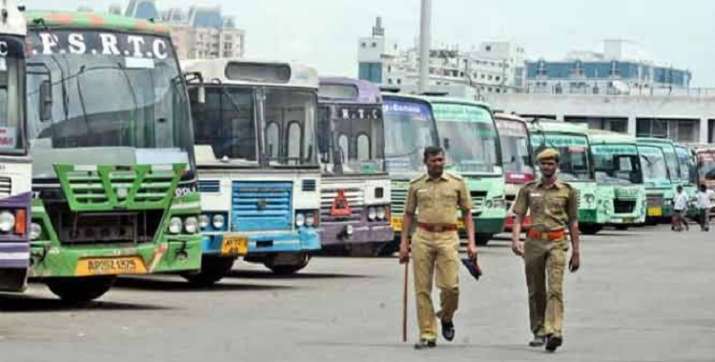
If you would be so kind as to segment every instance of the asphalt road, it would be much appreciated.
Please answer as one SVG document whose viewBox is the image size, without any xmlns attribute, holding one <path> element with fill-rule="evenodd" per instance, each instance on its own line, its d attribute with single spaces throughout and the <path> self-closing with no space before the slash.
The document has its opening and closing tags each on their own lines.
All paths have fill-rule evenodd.
<svg viewBox="0 0 715 362">
<path fill-rule="evenodd" d="M 565 289 L 566 299 L 565 345 L 554 355 L 526 347 L 529 335 L 526 291 L 521 261 L 512 254 L 505 239 L 480 249 L 485 278 L 475 283 L 463 269 L 461 303 L 456 322 L 457 337 L 454 343 L 440 341 L 437 349 L 417 352 L 410 347 L 417 337 L 413 295 L 409 294 L 410 344 L 400 343 L 402 271 L 395 258 L 314 258 L 307 269 L 294 277 L 274 277 L 261 267 L 237 262 L 233 273 L 213 289 L 194 290 L 176 277 L 124 278 L 102 300 L 81 308 L 63 306 L 43 285 L 34 285 L 23 295 L 0 295 L 0 361 L 228 361 L 412 361 L 417 360 L 462 361 L 489 360 L 512 361 L 533 360 L 594 361 L 715 361 L 715 232 L 672 233 L 664 226 L 619 232 L 607 230 L 598 235 L 584 237 L 581 271 L 567 276 Z"/>
</svg>

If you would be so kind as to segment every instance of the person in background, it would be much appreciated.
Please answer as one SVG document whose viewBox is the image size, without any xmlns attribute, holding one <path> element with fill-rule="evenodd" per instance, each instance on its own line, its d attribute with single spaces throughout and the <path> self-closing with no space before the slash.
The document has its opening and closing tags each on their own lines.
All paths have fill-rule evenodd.
<svg viewBox="0 0 715 362">
<path fill-rule="evenodd" d="M 705 184 L 701 184 L 698 192 L 696 196 L 696 205 L 698 209 L 699 222 L 701 231 L 709 231 L 709 213 L 711 206 L 711 198 L 713 194 L 713 190 L 709 190 Z"/>
<path fill-rule="evenodd" d="M 689 227 L 687 222 L 685 219 L 685 215 L 687 211 L 688 205 L 688 195 L 683 191 L 683 187 L 680 185 L 676 188 L 677 192 L 674 199 L 674 210 L 672 220 L 672 230 L 677 231 L 682 231 L 684 226 L 686 231 L 689 231 Z"/>
</svg>

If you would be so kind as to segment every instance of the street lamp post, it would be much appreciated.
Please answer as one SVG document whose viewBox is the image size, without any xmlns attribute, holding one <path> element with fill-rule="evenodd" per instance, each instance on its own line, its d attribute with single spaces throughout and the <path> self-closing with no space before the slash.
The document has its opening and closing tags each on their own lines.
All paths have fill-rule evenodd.
<svg viewBox="0 0 715 362">
<path fill-rule="evenodd" d="M 428 89 L 429 65 L 430 56 L 431 36 L 431 0 L 421 0 L 421 10 L 420 33 L 420 59 L 419 76 L 418 89 L 419 93 L 425 93 Z"/>
</svg>

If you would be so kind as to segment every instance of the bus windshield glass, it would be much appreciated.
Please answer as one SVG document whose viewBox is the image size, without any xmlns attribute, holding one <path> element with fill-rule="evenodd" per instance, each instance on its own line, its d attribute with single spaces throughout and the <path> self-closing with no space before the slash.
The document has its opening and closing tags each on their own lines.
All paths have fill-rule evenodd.
<svg viewBox="0 0 715 362">
<path fill-rule="evenodd" d="M 679 165 L 679 180 L 683 182 L 689 182 L 697 185 L 697 174 L 695 162 L 688 149 L 683 147 L 675 147 L 677 157 Z"/>
<path fill-rule="evenodd" d="M 121 164 L 185 162 L 193 166 L 193 139 L 186 91 L 170 38 L 151 35 L 103 31 L 36 30 L 27 34 L 32 53 L 27 62 L 28 131 L 31 141 L 33 156 L 42 160 L 34 165 L 33 172 L 36 177 L 53 177 L 52 165 L 58 163 L 93 164 L 106 163 L 108 155 L 113 156 L 110 163 Z M 96 148 L 121 148 L 115 153 L 92 149 Z"/>
<path fill-rule="evenodd" d="M 24 68 L 24 44 L 21 38 L 9 36 L 0 36 L 0 41 L 7 46 L 0 58 L 0 154 L 9 155 L 24 154 L 26 150 L 24 131 L 22 125 L 22 121 L 25 110 L 24 105 L 24 85 L 22 69 Z"/>
<path fill-rule="evenodd" d="M 637 147 L 632 144 L 599 144 L 597 145 L 591 145 L 596 180 L 598 183 L 618 185 L 625 185 L 642 183 L 643 177 L 639 160 Z"/>
<path fill-rule="evenodd" d="M 529 179 L 533 178 L 534 172 L 532 156 L 529 151 L 529 144 L 527 129 L 526 125 L 518 121 L 499 119 L 497 122 L 501 144 L 504 172 L 513 176 L 520 175 L 526 179 L 525 175 L 531 175 Z"/>
<path fill-rule="evenodd" d="M 439 133 L 448 156 L 448 163 L 453 165 L 456 172 L 463 174 L 501 174 L 500 161 L 500 152 L 497 132 L 490 111 L 480 106 L 464 104 L 433 102 L 433 109 Z"/>
<path fill-rule="evenodd" d="M 560 162 L 559 166 L 560 172 L 560 177 L 565 181 L 588 181 L 593 180 L 591 174 L 588 153 L 588 140 L 586 136 L 582 135 L 555 133 L 532 133 L 531 137 L 534 154 L 537 154 L 545 148 L 553 148 L 560 152 Z"/>
<path fill-rule="evenodd" d="M 267 156 L 270 166 L 317 166 L 318 162 L 315 138 L 317 111 L 317 91 L 282 88 L 264 88 L 265 93 L 263 109 L 265 114 L 265 119 L 262 127 L 265 137 L 265 147 L 264 152 Z"/>
<path fill-rule="evenodd" d="M 638 149 L 641 161 L 642 171 L 643 169 L 644 182 L 648 183 L 663 184 L 669 183 L 670 179 L 664 155 L 661 148 L 656 146 L 650 146 L 638 145 Z"/>
<path fill-rule="evenodd" d="M 426 102 L 399 99 L 385 99 L 383 105 L 385 142 L 385 150 L 386 170 L 391 173 L 418 173 L 424 169 L 422 154 L 425 147 L 437 144 L 436 131 L 431 109 Z"/>
<path fill-rule="evenodd" d="M 378 104 L 364 105 L 326 102 L 321 104 L 320 117 L 321 117 L 319 131 L 327 144 L 326 147 L 321 147 L 321 157 L 328 173 L 337 174 L 359 174 L 384 172 L 384 134 L 382 112 L 382 106 Z"/>
<path fill-rule="evenodd" d="M 208 86 L 205 91 L 205 100 L 203 104 L 196 101 L 198 91 L 195 87 L 189 91 L 192 102 L 192 116 L 194 124 L 195 145 L 211 146 L 215 159 L 228 159 L 258 166 L 254 104 L 254 92 L 250 89 L 231 87 Z"/>
</svg>

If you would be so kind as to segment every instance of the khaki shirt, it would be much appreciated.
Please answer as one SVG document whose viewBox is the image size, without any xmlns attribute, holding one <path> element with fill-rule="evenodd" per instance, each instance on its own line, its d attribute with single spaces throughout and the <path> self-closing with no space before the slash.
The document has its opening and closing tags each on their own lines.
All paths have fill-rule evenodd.
<svg viewBox="0 0 715 362">
<path fill-rule="evenodd" d="M 556 230 L 567 227 L 569 223 L 578 220 L 578 191 L 567 183 L 558 180 L 553 184 L 549 186 L 542 185 L 541 180 L 529 182 L 520 190 L 513 209 L 514 213 L 523 217 L 527 213 L 527 209 L 531 211 L 532 226 L 541 231 Z"/>
<path fill-rule="evenodd" d="M 438 179 L 434 180 L 426 174 L 411 181 L 407 197 L 405 212 L 409 214 L 413 214 L 417 213 L 417 221 L 421 223 L 436 224 L 457 224 L 458 220 L 458 211 L 466 209 L 472 210 L 472 202 L 469 191 L 464 181 L 461 177 L 448 173 L 443 173 Z"/>
</svg>

